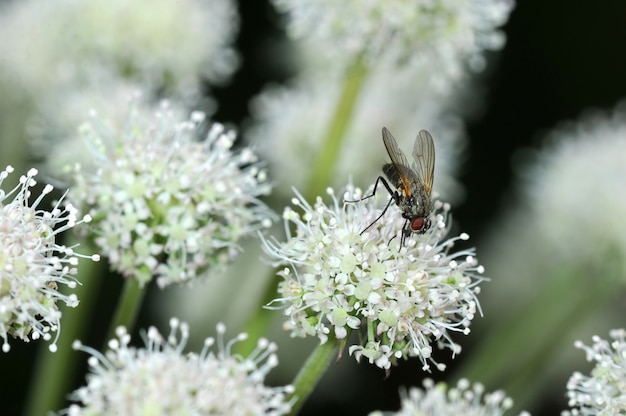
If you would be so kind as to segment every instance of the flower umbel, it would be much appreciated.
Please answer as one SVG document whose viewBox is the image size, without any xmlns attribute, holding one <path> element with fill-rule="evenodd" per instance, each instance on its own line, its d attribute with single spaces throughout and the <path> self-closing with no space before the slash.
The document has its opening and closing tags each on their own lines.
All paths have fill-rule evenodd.
<svg viewBox="0 0 626 416">
<path fill-rule="evenodd" d="M 576 347 L 585 350 L 588 362 L 594 360 L 596 364 L 590 376 L 585 376 L 579 372 L 575 372 L 567 383 L 569 406 L 575 408 L 568 412 L 564 412 L 563 415 L 616 415 L 626 413 L 626 330 L 618 329 L 610 331 L 610 337 L 614 340 L 610 342 L 597 336 L 593 336 L 593 346 L 587 346 L 579 341 L 575 342 Z"/>
<path fill-rule="evenodd" d="M 401 409 L 397 412 L 391 412 L 385 414 L 399 416 L 413 416 L 426 415 L 449 416 L 465 415 L 470 416 L 502 416 L 514 403 L 501 391 L 485 394 L 483 387 L 479 382 L 470 387 L 470 381 L 461 378 L 456 387 L 450 388 L 444 383 L 435 384 L 430 378 L 423 381 L 424 390 L 416 387 L 412 388 L 402 395 Z M 381 416 L 382 412 L 372 412 L 369 416 Z"/>
<path fill-rule="evenodd" d="M 479 306 L 477 297 L 484 267 L 478 265 L 473 249 L 450 252 L 456 241 L 469 239 L 467 233 L 447 240 L 449 205 L 437 202 L 431 215 L 433 225 L 425 234 L 407 237 L 405 247 L 399 247 L 400 238 L 395 238 L 401 230 L 404 220 L 393 207 L 364 234 L 359 233 L 380 215 L 381 201 L 373 198 L 357 203 L 340 203 L 332 189 L 327 189 L 333 203 L 328 207 L 319 196 L 314 206 L 309 205 L 300 194 L 291 201 L 302 213 L 287 207 L 283 215 L 288 240 L 282 244 L 274 239 L 264 241 L 265 250 L 275 260 L 275 264 L 288 266 L 278 273 L 285 279 L 279 285 L 279 296 L 271 305 L 282 307 L 288 318 L 283 327 L 294 336 L 318 336 L 323 344 L 331 336 L 346 340 L 351 331 L 361 328 L 359 344 L 350 346 L 349 353 L 359 360 L 363 357 L 383 369 L 388 369 L 400 359 L 417 356 L 422 361 L 424 369 L 429 369 L 431 362 L 443 371 L 445 365 L 435 362 L 432 356 L 431 342 L 436 342 L 439 348 L 449 348 L 453 355 L 461 350 L 450 337 L 449 331 L 469 334 L 469 326 Z M 349 185 L 344 200 L 357 200 L 363 195 Z M 290 227 L 295 227 L 295 235 L 291 234 Z"/>
<path fill-rule="evenodd" d="M 270 387 L 263 385 L 264 378 L 271 369 L 277 366 L 276 345 L 260 338 L 255 349 L 248 357 L 232 356 L 230 350 L 234 344 L 247 338 L 247 334 L 240 334 L 236 339 L 224 342 L 225 325 L 217 325 L 217 339 L 207 338 L 200 353 L 182 353 L 190 334 L 188 326 L 174 318 L 170 321 L 171 333 L 165 338 L 152 326 L 143 336 L 145 348 L 135 348 L 129 345 L 131 337 L 122 326 L 117 329 L 117 338 L 109 342 L 109 349 L 104 355 L 77 342 L 74 347 L 92 354 L 88 362 L 92 371 L 87 377 L 87 385 L 76 390 L 73 394 L 73 399 L 81 403 L 72 405 L 63 412 L 71 416 L 101 414 L 123 414 L 129 416 L 175 414 L 202 415 L 282 415 L 288 413 L 292 405 L 286 399 L 286 395 L 292 392 L 292 386 Z M 217 343 L 217 352 L 212 350 Z"/>
<path fill-rule="evenodd" d="M 219 124 L 212 124 L 204 141 L 199 140 L 204 114 L 196 112 L 186 121 L 178 121 L 165 103 L 156 114 L 135 108 L 126 127 L 110 127 L 105 120 L 97 117 L 82 126 L 81 132 L 91 151 L 73 173 L 75 184 L 73 199 L 91 213 L 97 244 L 108 258 L 113 268 L 125 276 L 138 279 L 142 286 L 154 277 L 160 287 L 202 276 L 210 270 L 223 266 L 239 252 L 238 242 L 243 236 L 271 224 L 272 212 L 256 197 L 269 193 L 265 171 L 259 167 L 256 157 L 250 149 L 231 150 L 236 136 Z"/>
<path fill-rule="evenodd" d="M 63 197 L 50 212 L 38 208 L 43 198 L 53 190 L 52 185 L 46 185 L 36 199 L 30 203 L 31 190 L 37 183 L 34 177 L 38 173 L 36 169 L 29 170 L 26 176 L 21 176 L 19 185 L 7 193 L 1 189 L 2 182 L 13 172 L 13 167 L 9 166 L 0 173 L 0 336 L 3 340 L 2 351 L 9 352 L 8 335 L 27 342 L 41 338 L 49 341 L 52 337 L 51 333 L 56 332 L 56 336 L 49 348 L 56 352 L 56 341 L 59 335 L 61 314 L 56 301 L 64 302 L 68 307 L 78 306 L 78 300 L 75 294 L 64 295 L 58 291 L 58 285 L 64 285 L 74 289 L 77 283 L 76 279 L 78 258 L 82 256 L 74 252 L 74 248 L 61 245 L 56 242 L 57 235 L 80 223 L 90 221 L 90 217 L 86 216 L 82 219 L 77 219 L 77 210 L 70 204 L 63 204 Z M 99 255 L 95 255 L 90 258 L 97 262 Z"/>
<path fill-rule="evenodd" d="M 121 0 L 60 0 L 53 3 L 39 0 L 27 0 L 14 3 L 3 3 L 0 15 L 0 52 L 3 57 L 0 67 L 39 99 L 58 103 L 63 99 L 66 89 L 80 88 L 81 83 L 109 75 L 140 83 L 153 91 L 159 90 L 179 96 L 193 94 L 201 89 L 201 79 L 215 83 L 225 82 L 236 68 L 239 60 L 233 46 L 238 28 L 237 5 L 231 0 L 182 0 L 174 2 L 167 0 L 137 0 L 130 2 Z"/>
<path fill-rule="evenodd" d="M 504 34 L 497 28 L 505 23 L 513 6 L 513 0 L 436 0 L 425 2 L 398 0 L 383 2 L 350 0 L 341 2 L 322 0 L 313 2 L 298 0 L 272 0 L 279 11 L 287 12 L 287 32 L 294 38 L 303 39 L 315 45 L 320 52 L 340 62 L 346 58 L 361 55 L 373 62 L 393 60 L 404 63 L 408 61 L 415 66 L 434 65 L 443 73 L 458 77 L 462 65 L 467 61 L 475 68 L 482 69 L 484 62 L 480 54 L 485 50 L 499 50 L 504 44 Z"/>
</svg>

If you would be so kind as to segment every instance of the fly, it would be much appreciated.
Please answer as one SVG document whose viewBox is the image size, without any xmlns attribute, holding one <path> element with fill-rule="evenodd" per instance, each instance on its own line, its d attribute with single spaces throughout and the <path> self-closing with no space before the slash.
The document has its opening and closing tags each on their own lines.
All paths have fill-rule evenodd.
<svg viewBox="0 0 626 416">
<path fill-rule="evenodd" d="M 382 183 L 391 196 L 387 204 L 379 216 L 361 232 L 361 234 L 373 226 L 386 212 L 393 201 L 397 205 L 405 220 L 401 236 L 401 248 L 406 239 L 412 233 L 424 234 L 432 225 L 429 217 L 431 209 L 431 198 L 434 175 L 435 151 L 432 135 L 425 130 L 421 130 L 416 137 L 412 155 L 415 162 L 410 166 L 406 157 L 387 128 L 383 127 L 382 131 L 383 143 L 392 162 L 383 165 L 382 170 L 386 178 L 380 175 L 376 180 L 372 194 L 357 201 L 347 201 L 351 202 L 357 202 L 373 197 L 376 193 L 378 184 Z"/>
</svg>

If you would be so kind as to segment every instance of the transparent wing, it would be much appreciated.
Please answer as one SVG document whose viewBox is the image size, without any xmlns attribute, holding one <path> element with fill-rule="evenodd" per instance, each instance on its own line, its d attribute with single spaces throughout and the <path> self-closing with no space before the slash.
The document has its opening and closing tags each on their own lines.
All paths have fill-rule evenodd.
<svg viewBox="0 0 626 416">
<path fill-rule="evenodd" d="M 383 141 L 388 154 L 402 183 L 405 193 L 410 193 L 412 188 L 411 185 L 411 179 L 405 176 L 405 172 L 410 172 L 410 166 L 403 152 L 398 146 L 396 141 L 387 128 L 383 127 L 382 131 Z"/>
<path fill-rule="evenodd" d="M 416 165 L 415 167 L 418 178 L 424 189 L 429 195 L 432 191 L 432 187 L 434 178 L 435 152 L 434 143 L 431 134 L 425 130 L 421 130 L 418 134 L 414 143 L 413 156 Z"/>
<path fill-rule="evenodd" d="M 384 144 L 393 164 L 395 165 L 396 169 L 401 170 L 400 166 L 410 167 L 410 166 L 403 152 L 398 146 L 396 141 L 392 135 L 384 126 L 382 130 L 383 140 Z"/>
</svg>

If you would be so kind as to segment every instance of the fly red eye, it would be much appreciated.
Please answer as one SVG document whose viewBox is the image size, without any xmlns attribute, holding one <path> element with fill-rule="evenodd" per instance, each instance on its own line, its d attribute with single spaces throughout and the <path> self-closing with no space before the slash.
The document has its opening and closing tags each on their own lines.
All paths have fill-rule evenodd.
<svg viewBox="0 0 626 416">
<path fill-rule="evenodd" d="M 410 224 L 410 227 L 413 232 L 418 232 L 423 230 L 425 225 L 425 219 L 421 217 L 419 217 L 413 219 Z"/>
</svg>

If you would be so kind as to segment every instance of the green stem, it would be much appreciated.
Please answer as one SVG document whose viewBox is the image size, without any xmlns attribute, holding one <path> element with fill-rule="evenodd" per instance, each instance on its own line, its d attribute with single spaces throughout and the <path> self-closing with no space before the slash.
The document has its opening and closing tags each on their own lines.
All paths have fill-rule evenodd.
<svg viewBox="0 0 626 416">
<path fill-rule="evenodd" d="M 87 259 L 80 259 L 78 267 L 79 277 L 83 284 L 76 287 L 73 291 L 77 296 L 80 302 L 76 308 L 69 308 L 64 305 L 58 305 L 62 315 L 61 321 L 60 336 L 57 343 L 57 349 L 55 353 L 50 352 L 47 345 L 40 345 L 35 365 L 35 369 L 25 406 L 25 415 L 39 416 L 51 411 L 58 411 L 64 405 L 64 396 L 68 394 L 77 373 L 77 364 L 81 361 L 76 359 L 75 352 L 70 345 L 77 339 L 84 338 L 88 325 L 92 320 L 97 298 L 102 281 L 101 265 Z M 81 243 L 80 252 L 85 253 L 92 253 L 98 251 L 87 243 Z"/>
<path fill-rule="evenodd" d="M 3 95 L 0 104 L 0 112 L 3 116 L 0 125 L 0 133 L 2 150 L 0 153 L 0 170 L 4 170 L 9 164 L 15 169 L 15 173 L 7 177 L 3 182 L 3 186 L 4 190 L 11 189 L 19 183 L 19 179 L 22 174 L 26 174 L 27 171 L 32 165 L 29 159 L 32 151 L 30 137 L 26 130 L 25 126 L 29 126 L 29 120 L 36 111 L 35 99 L 28 94 L 26 97 L 21 94 L 12 94 L 10 90 L 3 89 Z"/>
<path fill-rule="evenodd" d="M 244 332 L 248 334 L 248 338 L 245 340 L 234 345 L 233 350 L 236 354 L 240 354 L 242 356 L 248 356 L 256 347 L 258 339 L 267 334 L 275 316 L 276 311 L 267 309 L 263 307 L 266 304 L 276 297 L 277 289 L 276 283 L 274 281 L 277 279 L 272 279 L 266 286 L 266 292 L 264 293 L 262 305 L 248 321 L 244 327 Z M 272 269 L 273 277 L 276 271 Z"/>
<path fill-rule="evenodd" d="M 550 368 L 550 364 L 557 360 L 564 348 L 573 349 L 571 342 L 572 336 L 567 335 L 576 333 L 578 326 L 570 324 L 582 322 L 596 311 L 600 305 L 608 304 L 614 295 L 621 293 L 623 271 L 621 267 L 621 256 L 612 259 L 608 258 L 603 262 L 601 273 L 597 266 L 581 267 L 575 270 L 567 270 L 570 283 L 568 292 L 557 293 L 564 302 L 553 302 L 561 305 L 564 310 L 561 320 L 553 319 L 549 321 L 550 326 L 543 331 L 544 335 L 540 335 L 540 345 L 536 346 L 532 359 L 513 379 L 508 380 L 504 387 L 516 400 L 515 405 L 517 409 L 526 408 L 531 402 L 536 402 L 536 398 L 545 392 L 547 380 L 543 382 L 537 382 L 537 374 L 541 374 Z M 605 277 L 591 282 L 589 277 L 599 275 Z"/>
<path fill-rule="evenodd" d="M 295 390 L 291 397 L 295 399 L 291 411 L 288 415 L 296 415 L 306 400 L 311 394 L 314 388 L 328 367 L 332 358 L 336 357 L 339 347 L 339 342 L 335 339 L 331 337 L 325 344 L 317 345 L 297 375 L 293 383 Z"/>
<path fill-rule="evenodd" d="M 322 145 L 320 154 L 317 160 L 313 164 L 309 165 L 311 169 L 307 191 L 304 195 L 309 201 L 317 196 L 322 195 L 325 190 L 332 182 L 332 178 L 343 140 L 355 109 L 357 100 L 360 92 L 367 77 L 367 68 L 360 58 L 357 58 L 354 63 L 350 66 L 345 76 L 342 91 L 336 106 Z"/>
<path fill-rule="evenodd" d="M 581 276 L 579 271 L 565 270 L 551 277 L 550 282 L 538 297 L 529 300 L 520 311 L 499 328 L 492 331 L 492 335 L 483 342 L 477 351 L 473 352 L 469 360 L 457 370 L 454 379 L 465 378 L 481 382 L 489 389 L 504 389 L 509 396 L 513 398 L 518 409 L 531 402 L 534 394 L 541 393 L 541 384 L 532 381 L 537 379 L 537 373 L 548 366 L 563 345 L 560 340 L 565 339 L 568 331 L 576 330 L 574 326 L 568 323 L 579 322 L 596 307 L 600 301 L 607 298 L 614 290 L 615 286 L 607 281 L 589 285 L 587 276 Z M 585 290 L 580 289 L 586 286 L 591 286 Z"/>
<path fill-rule="evenodd" d="M 360 59 L 356 59 L 354 64 L 350 66 L 345 76 L 342 92 L 336 105 L 333 117 L 329 125 L 321 148 L 321 152 L 317 160 L 311 164 L 311 173 L 308 186 L 304 195 L 310 200 L 323 193 L 326 188 L 330 184 L 335 165 L 338 158 L 344 136 L 355 108 L 358 97 L 367 76 L 367 68 Z M 267 333 L 275 315 L 274 311 L 262 308 L 245 325 L 244 330 L 249 336 L 247 341 L 239 343 L 235 346 L 235 350 L 246 357 L 255 348 L 257 339 Z M 277 288 L 279 280 L 275 278 L 277 270 L 271 269 L 271 275 L 267 280 L 268 284 L 262 298 L 262 305 L 266 305 L 276 298 Z"/>
<path fill-rule="evenodd" d="M 522 367 L 515 377 L 508 380 L 501 386 L 510 396 L 515 398 L 515 409 L 521 410 L 536 402 L 537 397 L 546 392 L 545 378 L 540 378 L 541 382 L 537 382 L 537 375 L 545 372 L 564 350 L 573 348 L 570 334 L 575 333 L 579 327 L 575 325 L 569 325 L 570 322 L 581 322 L 601 304 L 611 292 L 606 290 L 609 285 L 601 285 L 588 291 L 582 291 L 578 287 L 578 292 L 565 302 L 567 306 L 560 316 L 562 320 L 551 319 L 542 332 L 537 338 L 539 342 L 532 348 L 533 353 L 526 365 Z"/>
<path fill-rule="evenodd" d="M 135 324 L 146 290 L 144 284 L 143 288 L 139 283 L 137 279 L 126 279 L 122 294 L 118 302 L 114 317 L 107 332 L 106 343 L 110 339 L 115 337 L 115 330 L 120 326 L 125 326 L 130 334 Z"/>
</svg>

